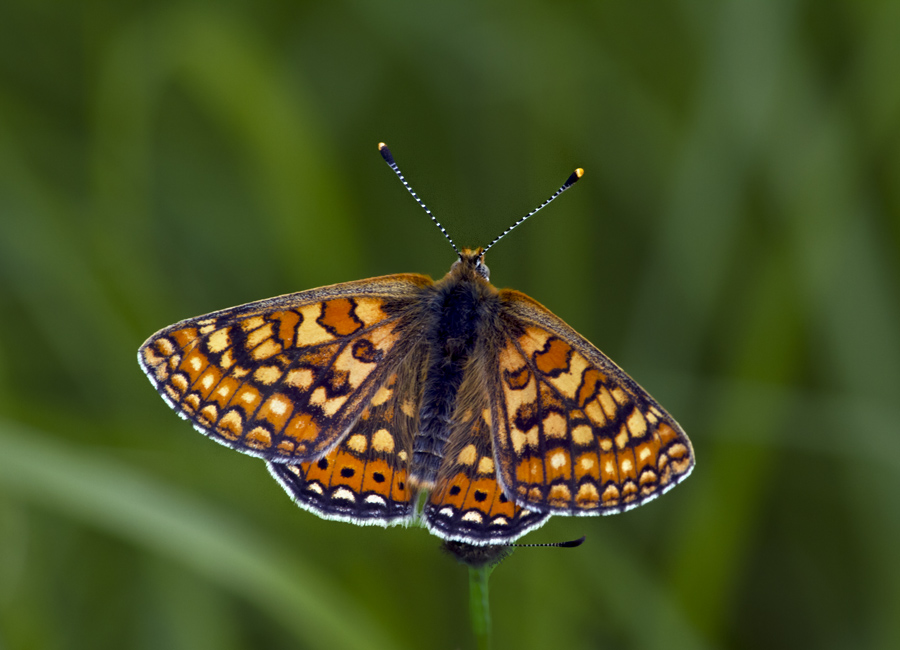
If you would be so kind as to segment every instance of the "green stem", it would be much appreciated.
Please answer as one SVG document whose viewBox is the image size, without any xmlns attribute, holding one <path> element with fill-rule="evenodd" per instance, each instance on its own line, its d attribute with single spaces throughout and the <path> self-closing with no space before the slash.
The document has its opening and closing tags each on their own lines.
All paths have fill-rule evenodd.
<svg viewBox="0 0 900 650">
<path fill-rule="evenodd" d="M 486 565 L 478 568 L 469 566 L 469 583 L 470 613 L 472 628 L 476 638 L 478 650 L 491 650 L 491 621 L 489 601 L 488 580 L 494 567 Z"/>
</svg>

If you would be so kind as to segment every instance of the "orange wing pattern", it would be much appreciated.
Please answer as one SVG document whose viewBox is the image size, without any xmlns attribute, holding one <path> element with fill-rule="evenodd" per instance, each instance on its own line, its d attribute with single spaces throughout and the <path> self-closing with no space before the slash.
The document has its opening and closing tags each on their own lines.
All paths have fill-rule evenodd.
<svg viewBox="0 0 900 650">
<path fill-rule="evenodd" d="M 520 505 L 548 513 L 567 514 L 611 514 L 630 509 L 659 496 L 687 477 L 694 465 L 692 446 L 679 425 L 638 385 L 601 352 L 536 301 L 518 292 L 506 290 L 500 294 L 508 327 L 508 338 L 499 353 L 491 391 L 494 442 L 500 480 L 510 497 Z"/>
<path fill-rule="evenodd" d="M 421 366 L 409 362 L 389 377 L 387 382 L 379 388 L 357 422 L 338 446 L 320 459 L 299 464 L 269 463 L 270 472 L 298 505 L 328 519 L 335 519 L 360 524 L 386 525 L 410 520 L 414 515 L 416 490 L 408 482 L 409 464 L 421 395 L 417 393 L 414 379 Z"/>
<path fill-rule="evenodd" d="M 423 509 L 424 520 L 430 531 L 444 539 L 469 543 L 486 544 L 508 543 L 544 523 L 549 515 L 519 506 L 505 494 L 497 479 L 497 472 L 489 422 L 490 414 L 488 397 L 480 377 L 474 372 L 470 372 L 461 388 L 445 455 L 436 483 Z"/>
<path fill-rule="evenodd" d="M 432 534 L 466 545 L 508 544 L 556 514 L 610 514 L 636 507 L 667 491 L 689 474 L 694 464 L 692 446 L 681 428 L 655 401 L 608 358 L 541 305 L 518 291 L 479 290 L 467 301 L 447 298 L 471 291 L 471 280 L 455 266 L 440 287 L 422 275 L 397 275 L 337 285 L 253 303 L 176 323 L 152 336 L 138 351 L 141 366 L 163 398 L 199 431 L 225 445 L 269 461 L 269 471 L 299 505 L 326 518 L 362 524 L 388 524 L 422 519 Z M 433 382 L 436 375 L 460 361 L 433 355 L 452 354 L 434 341 L 445 332 L 472 340 L 459 384 Z M 441 462 L 429 472 L 416 464 L 415 441 L 425 435 L 424 412 L 430 412 L 434 438 L 428 442 Z M 472 264 L 479 253 L 466 251 L 460 262 Z M 415 511 L 419 493 L 428 491 L 421 513 Z M 453 411 L 436 420 L 433 414 L 450 403 Z M 472 314 L 492 314 L 471 321 Z"/>
<path fill-rule="evenodd" d="M 483 248 L 459 250 L 402 175 L 385 143 L 378 143 L 382 157 L 450 242 L 459 257 L 441 281 L 409 273 L 340 284 L 244 305 L 176 323 L 152 336 L 139 348 L 139 363 L 165 402 L 203 434 L 234 449 L 267 460 L 269 471 L 300 506 L 326 518 L 362 524 L 386 524 L 423 519 L 426 527 L 471 565 L 498 559 L 498 548 L 542 524 L 553 514 L 610 514 L 636 507 L 669 490 L 690 474 L 694 464 L 692 445 L 678 424 L 639 386 L 599 350 L 538 303 L 521 293 L 492 287 L 483 255 L 501 238 L 573 185 L 584 173 L 579 167 L 552 196 Z"/>
<path fill-rule="evenodd" d="M 432 281 L 424 276 L 406 274 L 347 283 L 256 302 L 177 323 L 156 333 L 140 348 L 138 358 L 143 369 L 166 402 L 205 435 L 242 452 L 278 462 L 316 459 L 340 442 L 345 432 L 357 421 L 375 395 L 409 351 L 403 332 L 408 329 L 407 308 Z"/>
</svg>

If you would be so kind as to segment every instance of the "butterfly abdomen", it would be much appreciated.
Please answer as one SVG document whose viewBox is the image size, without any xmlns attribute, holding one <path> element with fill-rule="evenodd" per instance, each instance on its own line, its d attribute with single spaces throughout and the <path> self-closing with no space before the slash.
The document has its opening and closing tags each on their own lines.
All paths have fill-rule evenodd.
<svg viewBox="0 0 900 650">
<path fill-rule="evenodd" d="M 433 485 L 444 457 L 445 447 L 450 434 L 453 415 L 456 410 L 457 398 L 467 365 L 476 347 L 485 320 L 494 318 L 499 303 L 495 289 L 483 280 L 451 276 L 436 284 L 428 320 L 429 332 L 425 338 L 429 343 L 427 366 L 422 401 L 419 416 L 419 427 L 414 439 L 414 451 L 410 480 L 425 487 Z"/>
</svg>

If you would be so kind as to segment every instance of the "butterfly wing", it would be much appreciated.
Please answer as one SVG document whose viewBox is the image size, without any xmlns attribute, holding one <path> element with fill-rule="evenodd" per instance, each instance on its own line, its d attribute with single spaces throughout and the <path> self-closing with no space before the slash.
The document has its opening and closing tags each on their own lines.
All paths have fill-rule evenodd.
<svg viewBox="0 0 900 650">
<path fill-rule="evenodd" d="M 483 349 L 469 368 L 460 389 L 442 464 L 435 484 L 423 508 L 423 515 L 426 525 L 432 533 L 445 539 L 477 545 L 509 543 L 529 531 L 542 525 L 550 515 L 522 507 L 509 499 L 498 482 L 490 425 L 490 407 L 480 364 L 490 356 L 487 349 Z M 490 348 L 490 340 L 481 340 L 482 348 Z"/>
<path fill-rule="evenodd" d="M 414 354 L 380 387 L 356 423 L 337 447 L 320 459 L 302 463 L 268 463 L 269 470 L 297 504 L 325 518 L 364 524 L 386 525 L 410 520 L 414 513 L 415 492 L 407 482 L 421 397 L 421 374 L 424 368 L 424 355 Z"/>
<path fill-rule="evenodd" d="M 500 292 L 506 341 L 499 346 L 496 370 L 488 375 L 495 378 L 489 388 L 496 459 L 501 480 L 510 497 L 520 505 L 550 513 L 569 514 L 612 514 L 636 507 L 665 492 L 688 476 L 694 465 L 692 446 L 682 429 L 654 399 L 600 351 L 539 303 L 519 292 L 506 290 Z"/>
<path fill-rule="evenodd" d="M 340 284 L 256 302 L 179 322 L 151 336 L 140 348 L 138 358 L 142 368 L 165 401 L 200 432 L 236 450 L 276 462 L 307 461 L 321 457 L 338 444 L 410 351 L 410 310 L 432 281 L 423 275 L 402 274 Z"/>
</svg>

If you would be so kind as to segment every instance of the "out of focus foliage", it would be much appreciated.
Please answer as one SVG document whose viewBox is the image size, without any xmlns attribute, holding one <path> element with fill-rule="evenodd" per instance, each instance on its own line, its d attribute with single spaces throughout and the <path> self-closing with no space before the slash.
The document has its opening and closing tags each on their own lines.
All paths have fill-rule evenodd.
<svg viewBox="0 0 900 650">
<path fill-rule="evenodd" d="M 577 550 L 519 550 L 493 573 L 492 594 L 497 648 L 900 648 L 900 255 L 900 3 L 836 1 L 506 2 L 67 2 L 8 0 L 0 4 L 0 647 L 33 649 L 471 648 L 465 570 L 438 551 L 438 540 L 420 529 L 361 528 L 319 519 L 294 507 L 259 462 L 209 442 L 169 410 L 140 373 L 134 353 L 148 334 L 176 320 L 264 297 L 388 272 L 445 273 L 453 252 L 383 164 L 375 143 L 386 140 L 413 185 L 461 245 L 482 245 L 551 193 L 577 165 L 586 169 L 584 181 L 490 252 L 492 280 L 533 295 L 605 350 L 674 413 L 694 441 L 698 465 L 689 481 L 647 507 L 613 518 L 554 519 L 526 541 L 588 540 Z"/>
</svg>

